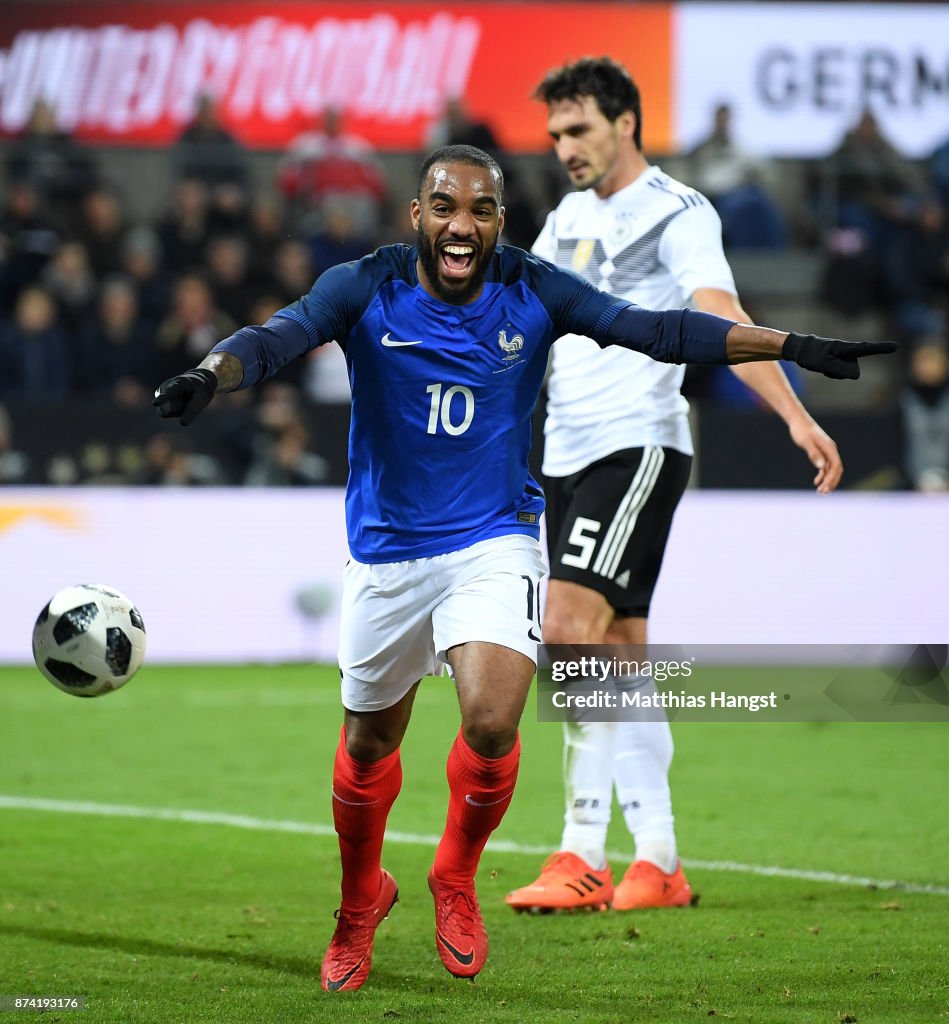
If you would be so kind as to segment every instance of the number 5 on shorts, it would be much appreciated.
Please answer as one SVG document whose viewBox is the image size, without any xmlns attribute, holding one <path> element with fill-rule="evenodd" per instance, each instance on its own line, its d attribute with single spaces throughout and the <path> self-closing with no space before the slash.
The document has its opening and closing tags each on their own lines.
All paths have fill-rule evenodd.
<svg viewBox="0 0 949 1024">
<path fill-rule="evenodd" d="M 578 516 L 575 520 L 567 544 L 579 547 L 580 551 L 577 555 L 566 551 L 560 559 L 563 564 L 582 569 L 587 569 L 593 556 L 597 541 L 596 535 L 601 530 L 601 522 L 587 518 Z"/>
</svg>

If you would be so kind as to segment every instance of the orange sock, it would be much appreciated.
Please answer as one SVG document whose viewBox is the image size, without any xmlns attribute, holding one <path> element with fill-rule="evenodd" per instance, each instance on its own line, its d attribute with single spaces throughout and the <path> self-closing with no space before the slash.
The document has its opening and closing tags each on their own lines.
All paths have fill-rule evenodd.
<svg viewBox="0 0 949 1024">
<path fill-rule="evenodd" d="M 335 757 L 333 780 L 333 812 L 335 828 L 338 835 L 342 868 L 342 905 L 351 910 L 363 909 L 372 905 L 379 893 L 382 845 L 388 814 L 400 790 L 402 782 L 402 768 L 398 749 L 377 762 L 363 762 L 352 758 L 346 750 L 344 728 Z"/>
<path fill-rule="evenodd" d="M 490 835 L 500 823 L 511 801 L 516 783 L 520 751 L 519 736 L 512 750 L 501 758 L 491 759 L 483 757 L 470 747 L 459 732 L 448 758 L 447 768 L 450 796 L 446 827 L 436 852 L 433 871 L 437 880 L 469 885 L 476 873 L 481 854 Z"/>
</svg>

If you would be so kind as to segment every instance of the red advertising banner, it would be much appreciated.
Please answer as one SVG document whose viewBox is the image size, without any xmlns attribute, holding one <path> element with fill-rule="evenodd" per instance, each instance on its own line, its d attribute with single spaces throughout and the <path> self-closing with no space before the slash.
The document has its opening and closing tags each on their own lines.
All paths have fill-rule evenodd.
<svg viewBox="0 0 949 1024">
<path fill-rule="evenodd" d="M 0 13 L 0 132 L 8 136 L 21 130 L 37 97 L 53 103 L 61 125 L 86 142 L 161 145 L 174 139 L 190 119 L 199 93 L 216 96 L 223 122 L 248 146 L 278 148 L 312 124 L 330 106 L 345 113 L 347 128 L 383 148 L 412 150 L 424 147 L 427 134 L 449 98 L 465 96 L 472 114 L 491 123 L 503 145 L 523 151 L 546 147 L 543 111 L 529 96 L 547 69 L 575 57 L 607 54 L 628 64 L 644 92 L 644 140 L 651 151 L 668 150 L 671 139 L 671 4 L 428 4 L 292 3 L 150 3 L 8 6 Z"/>
</svg>

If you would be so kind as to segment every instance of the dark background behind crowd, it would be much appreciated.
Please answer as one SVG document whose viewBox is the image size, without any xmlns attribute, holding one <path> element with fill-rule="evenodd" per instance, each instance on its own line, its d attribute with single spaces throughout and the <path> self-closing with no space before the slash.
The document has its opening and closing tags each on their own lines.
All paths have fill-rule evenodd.
<svg viewBox="0 0 949 1024">
<path fill-rule="evenodd" d="M 154 150 L 149 160 L 163 163 L 160 194 L 148 195 L 113 152 L 81 146 L 57 126 L 55 110 L 39 101 L 23 134 L 1 146 L 4 176 L 0 217 L 0 484 L 316 485 L 344 483 L 348 388 L 344 358 L 335 345 L 313 352 L 255 391 L 221 396 L 206 419 L 187 432 L 160 423 L 148 404 L 157 382 L 198 362 L 214 343 L 245 323 L 260 323 L 305 292 L 321 272 L 391 241 L 413 241 L 407 210 L 419 154 L 379 154 L 332 109 L 279 154 L 251 154 L 219 123 L 213 100 L 201 97 L 192 120 L 169 151 Z M 900 359 L 878 362 L 859 385 L 846 388 L 793 379 L 842 447 L 851 487 L 949 490 L 949 373 L 946 348 L 949 301 L 949 138 L 925 161 L 909 161 L 884 138 L 871 112 L 864 113 L 830 154 L 814 162 L 760 160 L 733 141 L 733 110 L 723 103 L 715 111 L 707 138 L 690 153 L 653 156 L 664 169 L 705 192 L 722 216 L 725 243 L 745 305 L 760 322 L 851 338 L 893 337 L 902 343 Z M 685 388 L 697 411 L 698 481 L 703 486 L 808 486 L 809 474 L 780 438 L 780 422 L 763 413 L 731 373 L 690 369 Z M 448 104 L 428 143 L 468 142 L 493 152 L 505 169 L 507 220 L 503 241 L 528 248 L 568 183 L 551 157 L 504 153 L 488 124 L 474 120 L 459 99 Z"/>
</svg>

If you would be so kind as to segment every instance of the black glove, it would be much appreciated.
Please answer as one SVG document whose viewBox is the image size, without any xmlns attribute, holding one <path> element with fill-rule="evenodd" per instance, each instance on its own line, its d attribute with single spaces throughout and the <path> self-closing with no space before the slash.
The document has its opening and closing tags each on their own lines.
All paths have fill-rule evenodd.
<svg viewBox="0 0 949 1024">
<path fill-rule="evenodd" d="M 187 427 L 212 400 L 218 385 L 217 377 L 212 371 L 202 368 L 195 368 L 173 377 L 163 382 L 156 391 L 152 404 L 157 408 L 162 418 L 180 418 L 180 424 Z"/>
<path fill-rule="evenodd" d="M 860 375 L 859 357 L 892 353 L 899 347 L 894 342 L 850 342 L 811 335 L 790 333 L 783 345 L 782 358 L 796 363 L 806 369 L 822 373 L 831 379 L 858 379 Z"/>
</svg>

